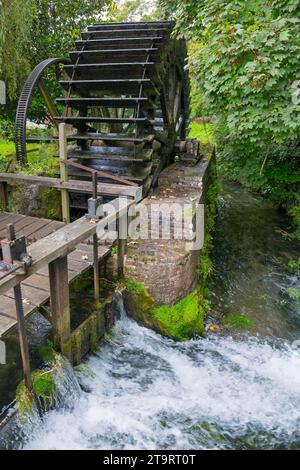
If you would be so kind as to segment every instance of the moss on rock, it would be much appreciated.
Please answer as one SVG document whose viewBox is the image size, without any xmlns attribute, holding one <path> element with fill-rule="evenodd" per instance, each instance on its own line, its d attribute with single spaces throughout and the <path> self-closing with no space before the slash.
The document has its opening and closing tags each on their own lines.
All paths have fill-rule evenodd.
<svg viewBox="0 0 300 470">
<path fill-rule="evenodd" d="M 60 356 L 53 351 L 53 356 L 51 361 L 47 370 L 39 369 L 32 373 L 32 392 L 29 391 L 25 385 L 24 379 L 18 386 L 16 393 L 16 400 L 18 407 L 18 411 L 19 415 L 30 414 L 32 411 L 36 396 L 44 410 L 49 410 L 53 404 L 56 390 L 56 383 L 55 379 L 57 371 L 61 367 Z"/>
<path fill-rule="evenodd" d="M 201 297 L 197 288 L 193 292 L 181 300 L 173 306 L 165 306 L 157 307 L 154 311 L 154 316 L 155 320 L 160 327 L 162 333 L 176 340 L 181 341 L 186 340 L 194 336 L 203 334 L 204 326 L 204 317 L 207 306 L 207 304 Z"/>
<path fill-rule="evenodd" d="M 202 335 L 204 328 L 204 316 L 207 308 L 207 304 L 201 296 L 198 289 L 196 289 L 173 306 L 157 306 L 154 299 L 147 290 L 144 284 L 131 278 L 126 280 L 125 284 L 126 290 L 124 294 L 124 302 L 129 315 L 145 326 L 153 329 L 163 335 L 178 341 L 184 341 L 196 335 Z"/>
<path fill-rule="evenodd" d="M 129 315 L 137 321 L 143 325 L 149 328 L 157 329 L 154 324 L 153 317 L 153 313 L 156 307 L 156 304 L 154 299 L 149 293 L 142 282 L 140 282 L 132 278 L 128 278 L 125 282 L 126 289 L 124 293 L 124 301 L 125 307 Z"/>
</svg>

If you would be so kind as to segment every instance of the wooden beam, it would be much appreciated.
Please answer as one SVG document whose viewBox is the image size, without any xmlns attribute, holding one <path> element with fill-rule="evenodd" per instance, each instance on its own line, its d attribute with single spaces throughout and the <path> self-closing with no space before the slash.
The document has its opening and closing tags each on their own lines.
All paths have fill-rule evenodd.
<svg viewBox="0 0 300 470">
<path fill-rule="evenodd" d="M 14 288 L 14 294 L 15 300 L 16 312 L 18 323 L 18 330 L 22 362 L 24 375 L 25 385 L 31 392 L 32 388 L 32 383 L 30 362 L 29 351 L 27 337 L 24 311 L 23 304 L 21 286 L 19 282 Z"/>
<path fill-rule="evenodd" d="M 104 213 L 109 214 L 96 224 L 83 217 L 70 224 L 65 226 L 44 238 L 29 246 L 28 252 L 32 257 L 33 263 L 26 274 L 13 274 L 0 281 L 0 294 L 4 294 L 8 290 L 38 271 L 59 257 L 65 256 L 75 250 L 76 246 L 97 232 L 100 237 L 104 234 L 107 226 L 113 222 L 116 218 L 126 213 L 134 201 L 121 198 L 127 202 L 121 205 L 118 198 L 104 205 Z"/>
<path fill-rule="evenodd" d="M 68 180 L 68 168 L 66 164 L 68 156 L 67 143 L 66 124 L 62 123 L 59 126 L 59 146 L 60 168 L 60 172 L 61 182 L 66 183 Z M 61 189 L 62 212 L 63 222 L 70 223 L 70 205 L 69 194 L 68 189 Z"/>
<path fill-rule="evenodd" d="M 45 177 L 32 175 L 27 175 L 11 173 L 0 173 L 0 182 L 6 182 L 12 185 L 15 184 L 25 184 L 32 185 L 32 184 L 43 187 L 51 187 L 59 190 L 66 189 L 72 192 L 91 194 L 92 192 L 92 187 L 91 183 L 87 181 L 69 180 L 67 182 L 63 182 L 58 178 Z M 116 184 L 99 183 L 97 187 L 97 194 L 99 195 L 111 197 L 119 197 L 119 196 L 132 198 L 138 203 L 142 198 L 143 187 L 135 187 Z"/>
<path fill-rule="evenodd" d="M 68 268 L 67 255 L 56 259 L 49 264 L 50 297 L 52 314 L 53 336 L 55 349 L 59 351 L 71 361 L 72 361 L 71 352 L 71 338 L 70 315 L 70 301 L 68 275 Z"/>
<path fill-rule="evenodd" d="M 0 204 L 1 204 L 4 211 L 7 211 L 8 209 L 8 186 L 7 182 L 0 182 Z"/>
<path fill-rule="evenodd" d="M 111 180 L 116 181 L 122 184 L 134 187 L 138 186 L 136 184 L 136 183 L 131 182 L 123 178 L 114 175 L 110 173 L 94 169 L 85 165 L 83 165 L 66 159 L 62 162 L 66 165 L 73 167 L 92 174 L 95 173 L 100 177 L 106 178 Z"/>
<path fill-rule="evenodd" d="M 44 81 L 41 77 L 38 82 L 38 87 L 45 103 L 52 118 L 53 123 L 56 127 L 57 129 L 58 125 L 54 117 L 58 115 L 58 111 L 48 91 Z"/>
<path fill-rule="evenodd" d="M 127 212 L 122 214 L 120 214 L 118 218 L 118 250 L 117 257 L 118 273 L 118 277 L 122 278 L 124 277 L 125 269 L 125 258 L 127 241 L 128 231 L 128 214 Z M 123 203 L 123 199 L 121 203 L 122 205 Z M 124 201 L 124 204 L 126 204 L 126 201 Z"/>
</svg>

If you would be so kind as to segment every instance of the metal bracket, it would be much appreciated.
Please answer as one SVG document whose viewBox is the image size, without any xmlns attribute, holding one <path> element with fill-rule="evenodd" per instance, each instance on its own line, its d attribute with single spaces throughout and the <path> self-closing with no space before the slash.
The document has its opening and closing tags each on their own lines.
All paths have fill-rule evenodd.
<svg viewBox="0 0 300 470">
<path fill-rule="evenodd" d="M 85 217 L 89 220 L 99 220 L 104 217 L 103 203 L 103 199 L 102 197 L 98 197 L 96 198 L 92 198 L 88 199 L 88 212 Z"/>
<path fill-rule="evenodd" d="M 15 272 L 15 274 L 26 274 L 27 270 L 32 264 L 32 260 L 31 256 L 27 253 L 26 240 L 25 236 L 21 236 L 10 239 L 8 238 L 1 240 L 0 244 L 2 251 L 2 258 L 0 268 L 2 270 L 9 271 L 15 268 L 19 265 L 18 272 Z"/>
<path fill-rule="evenodd" d="M 91 221 L 97 221 L 104 217 L 103 202 L 103 197 L 101 196 L 97 196 L 97 174 L 95 171 L 92 175 L 92 192 L 93 196 L 92 197 L 88 199 L 88 213 L 86 214 L 86 218 Z"/>
</svg>

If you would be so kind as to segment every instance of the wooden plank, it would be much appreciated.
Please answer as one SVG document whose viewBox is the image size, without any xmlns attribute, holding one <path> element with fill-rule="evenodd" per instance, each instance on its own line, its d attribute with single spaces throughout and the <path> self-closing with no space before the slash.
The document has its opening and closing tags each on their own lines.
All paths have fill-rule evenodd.
<svg viewBox="0 0 300 470">
<path fill-rule="evenodd" d="M 43 267 L 59 257 L 69 255 L 76 247 L 79 244 L 89 237 L 97 233 L 102 236 L 106 227 L 114 221 L 117 216 L 121 216 L 126 213 L 133 202 L 123 198 L 124 203 L 120 204 L 120 198 L 104 205 L 104 213 L 107 213 L 108 215 L 95 224 L 84 217 L 64 227 L 50 235 L 38 241 L 30 246 L 29 254 L 32 256 L 33 262 L 26 275 L 14 275 L 8 276 L 4 279 L 0 279 L 0 295 L 10 288 L 15 286 L 20 280 L 23 281 L 31 275 L 36 273 Z"/>
<path fill-rule="evenodd" d="M 16 223 L 25 217 L 26 216 L 21 216 L 18 214 L 13 214 L 7 219 L 6 220 L 4 224 L 3 222 L 3 226 L 0 231 L 0 239 L 2 236 L 2 238 L 6 236 L 6 225 L 10 224 L 14 224 Z"/>
<path fill-rule="evenodd" d="M 32 175 L 30 176 L 20 174 L 6 173 L 0 173 L 0 181 L 6 181 L 10 184 L 34 184 L 43 187 L 51 187 L 59 190 L 63 189 L 67 189 L 71 192 L 76 192 L 81 193 L 92 194 L 92 186 L 90 182 L 86 181 L 70 180 L 67 182 L 63 182 L 58 178 L 45 177 Z M 142 187 L 131 187 L 119 184 L 99 183 L 97 187 L 97 194 L 102 196 L 117 197 L 119 196 L 132 198 L 139 202 L 142 198 Z"/>
<path fill-rule="evenodd" d="M 49 298 L 50 292 L 45 292 L 44 290 L 40 290 L 37 286 L 32 286 L 26 285 L 22 283 L 23 305 L 28 307 L 28 311 L 26 311 L 26 314 L 30 313 L 41 305 L 45 303 Z M 14 293 L 12 288 L 6 294 L 8 298 L 14 299 Z M 2 301 L 2 295 L 1 298 Z"/>
<path fill-rule="evenodd" d="M 75 273 L 77 274 L 89 267 L 90 265 L 88 262 L 77 259 L 70 259 L 70 255 L 68 255 L 68 269 L 70 273 Z M 46 266 L 36 273 L 40 276 L 48 278 L 48 267 Z"/>
<path fill-rule="evenodd" d="M 48 270 L 48 266 L 44 266 L 37 274 L 31 276 L 22 283 L 23 303 L 25 314 L 26 316 L 49 301 L 50 294 L 50 290 Z M 0 295 L 0 336 L 8 331 L 15 326 L 17 321 L 16 319 L 14 297 L 12 288 L 6 292 L 6 295 Z M 82 256 L 90 255 L 88 256 L 92 259 L 90 246 L 82 245 L 82 249 L 72 253 L 72 259 L 68 255 L 68 282 L 70 282 L 76 278 L 92 266 L 92 261 L 85 261 L 82 260 Z M 103 247 L 99 246 L 99 261 L 104 256 L 108 254 L 110 250 L 110 246 Z M 49 288 L 48 292 L 44 291 L 48 286 Z"/>
<path fill-rule="evenodd" d="M 27 230 L 28 230 L 30 226 L 34 225 L 37 219 L 36 219 L 29 217 L 25 217 L 13 223 L 15 230 L 17 236 L 24 235 L 25 228 Z M 6 236 L 5 229 L 3 229 L 0 233 L 0 238 L 4 237 Z M 10 221 L 6 222 L 9 223 L 9 222 Z"/>
<path fill-rule="evenodd" d="M 4 212 L 0 213 L 0 228 L 1 226 L 1 225 L 5 219 L 9 218 L 11 215 L 12 214 L 7 212 Z"/>
<path fill-rule="evenodd" d="M 35 288 L 45 292 L 48 294 L 50 293 L 50 288 L 49 281 L 48 277 L 40 275 L 41 274 L 37 273 L 31 276 L 22 283 L 22 286 L 34 287 Z"/>
<path fill-rule="evenodd" d="M 49 223 L 41 227 L 37 231 L 30 235 L 30 241 L 33 242 L 43 238 L 49 235 L 64 226 L 64 222 L 52 221 L 48 221 Z"/>
<path fill-rule="evenodd" d="M 48 263 L 60 256 L 68 254 L 68 263 L 69 261 L 67 276 L 69 282 L 77 277 L 91 267 L 93 262 L 93 246 L 82 242 L 93 234 L 98 230 L 101 234 L 108 224 L 112 223 L 115 218 L 115 213 L 109 211 L 109 214 L 97 224 L 92 224 L 85 218 L 80 219 L 72 224 L 63 227 L 56 232 L 30 246 L 34 262 L 32 267 L 27 275 L 13 275 L 6 278 L 0 282 L 0 317 L 0 336 L 16 325 L 16 320 L 14 296 L 12 288 L 22 279 L 23 303 L 25 315 L 29 314 L 45 303 L 49 300 L 49 294 Z M 134 202 L 126 200 L 123 203 L 117 200 L 112 202 L 113 207 L 123 215 Z M 100 245 L 98 249 L 99 260 L 108 254 L 110 250 L 111 244 Z M 6 214 L 1 214 L 1 220 L 11 220 L 14 215 Z M 104 209 L 107 213 L 109 204 L 105 204 Z M 58 222 L 51 222 L 52 226 Z M 24 221 L 24 216 L 20 218 Z M 58 223 L 60 227 L 63 223 Z"/>
</svg>

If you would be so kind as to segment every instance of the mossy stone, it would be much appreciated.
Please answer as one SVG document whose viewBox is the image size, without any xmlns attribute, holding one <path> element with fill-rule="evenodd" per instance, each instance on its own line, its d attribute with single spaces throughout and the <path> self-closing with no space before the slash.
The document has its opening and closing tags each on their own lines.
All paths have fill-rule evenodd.
<svg viewBox="0 0 300 470">
<path fill-rule="evenodd" d="M 204 326 L 204 317 L 207 304 L 202 298 L 197 288 L 190 294 L 172 306 L 157 306 L 154 299 L 147 290 L 143 283 L 131 278 L 125 281 L 124 303 L 128 314 L 137 321 L 145 326 L 154 330 L 163 335 L 178 341 L 183 341 L 195 336 L 203 334 Z"/>
</svg>

